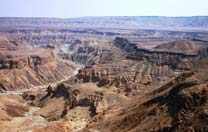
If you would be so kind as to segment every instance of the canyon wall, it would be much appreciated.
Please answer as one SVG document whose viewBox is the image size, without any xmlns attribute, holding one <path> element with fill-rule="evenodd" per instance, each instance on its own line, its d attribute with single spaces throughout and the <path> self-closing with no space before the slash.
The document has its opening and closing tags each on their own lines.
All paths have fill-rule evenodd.
<svg viewBox="0 0 208 132">
<path fill-rule="evenodd" d="M 135 45 L 137 44 L 130 43 L 127 39 L 117 37 L 114 41 L 115 46 L 117 46 L 128 54 L 127 57 L 133 59 L 140 60 L 144 59 L 148 60 L 148 61 L 158 65 L 167 65 L 175 69 L 190 69 L 187 67 L 180 67 L 181 62 L 182 63 L 186 64 L 187 63 L 191 65 L 191 62 L 199 59 L 202 57 L 207 57 L 207 47 L 199 51 L 199 53 L 194 54 L 190 54 L 178 52 L 161 51 L 157 50 L 151 50 L 139 48 Z"/>
<path fill-rule="evenodd" d="M 30 47 L 28 44 L 26 45 L 23 43 L 16 41 L 6 41 L 2 39 L 0 42 L 1 48 L 0 55 L 0 91 L 17 90 L 28 89 L 58 81 L 59 81 L 68 77 L 75 71 L 72 71 L 76 68 L 74 64 L 65 62 L 57 58 L 53 51 L 49 49 L 37 48 Z M 9 47 L 13 47 L 12 49 Z"/>
</svg>

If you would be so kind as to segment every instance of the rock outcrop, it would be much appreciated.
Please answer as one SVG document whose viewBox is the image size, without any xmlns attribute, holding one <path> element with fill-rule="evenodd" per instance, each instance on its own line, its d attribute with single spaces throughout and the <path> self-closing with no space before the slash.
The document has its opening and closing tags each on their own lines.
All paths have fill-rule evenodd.
<svg viewBox="0 0 208 132">
<path fill-rule="evenodd" d="M 207 131 L 207 122 L 208 124 L 207 115 L 207 100 L 208 90 L 207 83 L 200 84 L 197 80 L 192 80 L 190 76 L 191 74 L 187 73 L 180 76 L 171 81 L 175 83 L 170 83 L 159 90 L 153 91 L 151 96 L 147 95 L 142 98 L 138 98 L 136 102 L 134 98 L 134 103 L 130 104 L 125 108 L 119 110 L 113 109 L 110 110 L 104 115 L 101 114 L 96 117 L 94 121 L 90 123 L 84 131 L 94 131 L 98 130 L 102 132 L 127 132 L 125 131 L 140 132 L 150 131 L 159 132 L 186 131 Z"/>
<path fill-rule="evenodd" d="M 70 132 L 71 130 L 71 125 L 67 122 L 61 121 L 49 122 L 45 119 L 40 116 L 37 116 L 33 114 L 33 110 L 34 111 L 39 108 L 28 106 L 25 101 L 20 97 L 18 96 L 1 96 L 0 99 L 0 126 L 1 132 L 20 132 L 18 131 L 25 132 L 31 131 L 34 132 Z"/>
<path fill-rule="evenodd" d="M 50 121 L 57 120 L 58 120 L 64 117 L 70 109 L 74 108 L 77 104 L 77 102 L 76 93 L 73 92 L 70 87 L 66 87 L 64 84 L 60 84 L 55 88 L 53 89 L 50 85 L 47 89 L 47 91 L 43 92 L 41 92 L 35 95 L 31 93 L 25 93 L 23 96 L 23 98 L 29 102 L 31 104 L 41 108 L 40 109 L 34 114 L 41 116 Z M 57 107 L 54 107 L 55 106 Z"/>
<path fill-rule="evenodd" d="M 37 48 L 33 48 L 31 47 L 27 44 L 16 41 L 7 40 L 7 38 L 2 38 L 2 40 L 0 40 L 1 49 L 0 54 L 0 91 L 17 90 L 24 89 L 28 89 L 37 86 L 43 85 L 51 82 L 58 81 L 64 79 L 72 74 L 74 69 L 75 69 L 75 65 L 72 63 L 67 63 L 58 59 L 56 59 L 55 55 L 52 50 L 48 49 Z M 12 49 L 10 48 L 13 47 Z"/>
<path fill-rule="evenodd" d="M 182 48 L 175 50 L 174 49 L 174 48 L 168 48 L 168 45 L 170 44 L 165 44 L 157 47 L 153 50 L 143 49 L 137 47 L 136 44 L 132 43 L 131 43 L 126 39 L 117 37 L 114 41 L 115 46 L 117 46 L 128 54 L 127 56 L 128 58 L 133 59 L 140 60 L 145 59 L 155 64 L 160 65 L 167 65 L 174 69 L 178 69 L 183 70 L 190 69 L 189 67 L 181 66 L 180 67 L 181 62 L 182 64 L 187 63 L 188 65 L 192 65 L 192 62 L 200 59 L 203 57 L 208 57 L 206 56 L 207 50 L 207 46 L 203 45 L 195 44 L 191 43 L 192 45 L 192 49 L 186 49 L 192 51 L 187 51 L 181 52 L 186 45 L 187 48 L 187 45 L 191 46 L 188 42 L 188 44 L 183 41 L 177 42 L 178 43 L 183 43 L 180 45 Z M 175 49 L 176 48 L 180 47 L 179 46 L 177 47 L 175 45 Z M 199 48 L 200 46 L 204 48 Z M 173 44 L 170 46 L 174 46 Z M 165 50 L 163 49 L 164 47 L 165 49 Z M 177 45 L 179 44 L 174 44 Z M 171 51 L 169 50 L 172 49 Z"/>
<path fill-rule="evenodd" d="M 60 56 L 64 58 L 70 59 L 75 62 L 83 65 L 88 66 L 98 64 L 100 64 L 112 62 L 120 59 L 122 54 L 122 53 L 113 46 L 109 41 L 94 39 L 90 39 L 88 40 L 74 40 L 72 43 L 65 46 L 60 46 L 59 48 L 61 49 L 59 53 Z"/>
<path fill-rule="evenodd" d="M 154 88 L 163 84 L 168 80 L 176 75 L 173 70 L 172 70 L 167 66 L 159 66 L 146 62 L 145 64 L 143 61 L 139 62 L 137 62 L 129 60 L 126 60 L 122 61 L 118 62 L 120 63 L 105 64 L 95 65 L 91 67 L 87 67 L 85 68 L 80 70 L 76 77 L 77 78 L 79 83 L 85 83 L 92 82 L 97 84 L 97 86 L 102 87 L 110 87 L 114 86 L 118 88 L 118 92 L 127 95 L 137 95 L 145 93 Z"/>
</svg>

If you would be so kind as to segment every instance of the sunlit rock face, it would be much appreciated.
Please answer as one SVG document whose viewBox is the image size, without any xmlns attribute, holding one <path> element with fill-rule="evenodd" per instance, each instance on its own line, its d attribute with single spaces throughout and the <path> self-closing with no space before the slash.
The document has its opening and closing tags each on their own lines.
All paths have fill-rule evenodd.
<svg viewBox="0 0 208 132">
<path fill-rule="evenodd" d="M 18 41 L 8 40 L 8 38 L 4 37 L 2 37 L 0 41 L 1 48 L 0 55 L 0 85 L 1 89 L 0 91 L 15 90 L 25 89 L 49 83 L 55 81 L 60 80 L 65 78 L 71 74 L 75 68 L 73 64 L 66 63 L 58 60 L 59 59 L 56 59 L 55 55 L 52 50 L 49 49 L 35 48 L 30 47 L 28 44 L 22 43 Z"/>
<path fill-rule="evenodd" d="M 0 125 L 1 131 L 6 132 L 19 132 L 17 131 L 25 132 L 29 131 L 40 132 L 58 132 L 56 131 L 63 132 L 70 132 L 71 130 L 71 125 L 68 123 L 63 121 L 49 122 L 44 118 L 42 116 L 36 115 L 35 116 L 34 112 L 39 110 L 39 108 L 37 107 L 31 106 L 27 104 L 26 103 L 20 96 L 14 95 L 12 96 L 1 96 L 0 99 L 0 109 L 1 107 L 0 113 L 1 117 L 0 118 Z"/>
<path fill-rule="evenodd" d="M 126 95 L 139 95 L 147 92 L 152 89 L 156 88 L 162 85 L 172 78 L 176 76 L 184 71 L 189 71 L 193 67 L 193 63 L 201 58 L 201 52 L 206 50 L 206 46 L 199 42 L 179 41 L 174 42 L 174 44 L 163 44 L 152 49 L 151 50 L 138 48 L 134 43 L 130 43 L 127 39 L 121 38 L 116 38 L 111 45 L 112 53 L 108 54 L 112 61 L 107 61 L 104 63 L 99 63 L 91 64 L 80 70 L 76 77 L 82 83 L 86 83 L 91 82 L 95 83 L 100 87 L 109 87 L 114 86 L 118 88 L 120 92 Z M 169 45 L 175 46 L 175 51 L 169 51 Z M 119 61 L 118 61 L 112 57 L 119 58 Z M 182 49 L 187 49 L 182 53 L 181 51 Z M 109 49 L 109 47 L 105 47 L 105 49 Z M 102 61 L 102 58 L 99 59 Z"/>
<path fill-rule="evenodd" d="M 139 132 L 152 130 L 153 131 L 192 131 L 190 130 L 199 131 L 205 131 L 208 129 L 206 124 L 208 119 L 206 118 L 207 112 L 207 100 L 208 88 L 206 83 L 199 84 L 199 80 L 192 78 L 197 74 L 189 73 L 180 75 L 163 86 L 149 94 L 137 99 L 132 100 L 130 104 L 122 109 L 116 108 L 108 110 L 108 112 L 102 113 L 83 130 L 84 131 L 98 130 L 102 132 L 127 132 L 125 131 Z"/>
<path fill-rule="evenodd" d="M 120 61 L 120 63 L 104 64 L 85 68 L 79 71 L 79 72 L 76 77 L 83 83 L 92 82 L 96 83 L 99 87 L 109 87 L 114 86 L 118 88 L 120 92 L 124 93 L 127 95 L 136 95 L 144 93 L 148 91 L 152 88 L 159 86 L 169 79 L 175 76 L 175 73 L 167 66 L 159 66 L 148 63 L 144 64 L 144 61 L 135 63 L 135 61 L 127 60 L 129 61 L 123 60 L 125 61 Z"/>
<path fill-rule="evenodd" d="M 128 53 L 129 58 L 140 59 L 145 59 L 155 64 L 160 65 L 167 65 L 171 67 L 176 69 L 179 68 L 177 65 L 184 62 L 191 64 L 191 62 L 200 58 L 200 50 L 199 48 L 197 47 L 189 50 L 193 50 L 193 52 L 190 51 L 191 53 L 185 51 L 183 52 L 178 51 L 176 47 L 176 50 L 167 46 L 169 44 L 166 44 L 156 47 L 155 50 L 150 50 L 138 48 L 137 47 L 135 44 L 131 43 L 126 39 L 120 38 L 116 38 L 114 41 L 115 45 L 123 50 Z M 182 41 L 181 46 L 186 43 Z M 169 49 L 173 49 L 173 51 L 169 51 Z M 194 51 L 196 50 L 198 50 L 198 52 Z M 172 46 L 174 46 L 173 44 Z M 182 51 L 182 48 L 181 49 Z"/>
</svg>

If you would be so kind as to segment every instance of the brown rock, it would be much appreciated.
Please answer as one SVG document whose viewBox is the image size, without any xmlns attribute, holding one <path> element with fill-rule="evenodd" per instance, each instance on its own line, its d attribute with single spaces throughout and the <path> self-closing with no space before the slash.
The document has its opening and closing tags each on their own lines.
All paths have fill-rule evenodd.
<svg viewBox="0 0 208 132">
<path fill-rule="evenodd" d="M 36 128 L 31 131 L 33 132 L 72 132 L 71 129 L 70 125 L 68 124 L 70 123 L 64 122 L 54 122 L 52 123 L 51 123 L 45 127 L 41 128 L 37 128 L 36 130 Z"/>
</svg>

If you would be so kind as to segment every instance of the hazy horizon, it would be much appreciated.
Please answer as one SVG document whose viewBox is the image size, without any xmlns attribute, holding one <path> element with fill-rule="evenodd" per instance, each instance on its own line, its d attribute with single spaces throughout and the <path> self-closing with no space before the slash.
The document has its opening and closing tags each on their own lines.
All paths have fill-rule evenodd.
<svg viewBox="0 0 208 132">
<path fill-rule="evenodd" d="M 76 18 L 85 17 L 120 16 L 155 16 L 174 17 L 178 17 L 201 16 L 208 16 L 208 4 L 207 0 L 197 0 L 199 1 L 193 0 L 153 0 L 155 1 L 149 0 L 107 0 L 103 1 L 93 0 L 78 0 L 74 1 L 70 0 L 2 0 L 0 7 L 0 17 L 36 17 L 59 18 Z"/>
<path fill-rule="evenodd" d="M 47 18 L 51 19 L 49 18 L 54 19 L 72 19 L 87 18 L 92 18 L 107 17 L 160 17 L 175 18 L 181 18 L 188 17 L 186 18 L 191 17 L 208 17 L 208 15 L 204 16 L 206 15 L 201 16 L 203 15 L 197 15 L 195 16 L 84 16 L 70 17 L 64 17 L 66 18 L 60 17 L 43 17 L 45 16 L 41 17 L 38 17 L 34 16 L 36 17 L 24 16 L 19 16 L 21 17 L 15 16 L 0 16 L 0 18 L 38 18 L 36 19 L 41 18 L 39 19 L 43 18 Z"/>
</svg>

